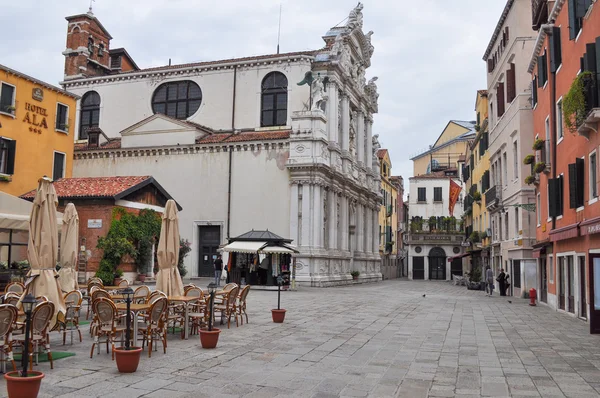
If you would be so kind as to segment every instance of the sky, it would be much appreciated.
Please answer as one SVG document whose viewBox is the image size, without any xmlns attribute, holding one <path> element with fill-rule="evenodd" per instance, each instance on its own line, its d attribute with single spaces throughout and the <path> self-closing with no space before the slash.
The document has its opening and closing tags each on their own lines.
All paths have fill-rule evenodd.
<svg viewBox="0 0 600 398">
<path fill-rule="evenodd" d="M 367 79 L 378 75 L 379 112 L 375 117 L 373 132 L 379 135 L 380 144 L 390 152 L 393 175 L 402 175 L 408 192 L 408 177 L 412 176 L 411 156 L 433 144 L 450 119 L 475 120 L 474 107 L 477 89 L 486 89 L 486 67 L 482 57 L 507 0 L 364 0 L 364 31 L 374 30 L 372 41 L 375 48 L 371 66 L 367 71 Z M 174 64 L 188 62 L 207 61 L 276 53 L 279 8 L 282 4 L 281 52 L 320 49 L 323 45 L 322 36 L 332 27 L 344 21 L 350 10 L 357 5 L 354 0 L 131 0 L 98 0 L 93 3 L 93 12 L 113 37 L 111 48 L 125 47 L 140 68 L 167 65 L 170 58 Z M 57 86 L 63 77 L 67 22 L 63 17 L 87 12 L 90 0 L 0 0 L 0 25 L 5 33 L 0 40 L 0 63 Z"/>
</svg>

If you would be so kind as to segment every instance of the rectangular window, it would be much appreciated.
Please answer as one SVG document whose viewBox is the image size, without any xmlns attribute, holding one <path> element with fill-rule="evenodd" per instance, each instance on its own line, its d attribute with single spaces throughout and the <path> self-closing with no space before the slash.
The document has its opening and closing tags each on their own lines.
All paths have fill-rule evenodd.
<svg viewBox="0 0 600 398">
<path fill-rule="evenodd" d="M 590 199 L 598 198 L 598 181 L 597 177 L 598 173 L 597 156 L 597 152 L 594 151 L 590 156 L 590 166 L 589 177 L 590 195 Z"/>
<path fill-rule="evenodd" d="M 0 174 L 6 175 L 10 175 L 14 174 L 14 169 L 16 146 L 16 142 L 17 141 L 3 138 L 0 138 Z"/>
<path fill-rule="evenodd" d="M 521 267 L 520 260 L 513 260 L 513 284 L 515 288 L 521 288 Z"/>
<path fill-rule="evenodd" d="M 434 187 L 434 202 L 441 202 L 443 201 L 442 196 L 442 187 Z"/>
<path fill-rule="evenodd" d="M 537 226 L 540 226 L 541 224 L 541 195 L 539 192 L 537 195 L 536 211 L 537 215 Z"/>
<path fill-rule="evenodd" d="M 0 89 L 0 112 L 12 115 L 14 115 L 15 111 L 15 97 L 16 87 L 7 83 L 2 82 Z"/>
<path fill-rule="evenodd" d="M 419 187 L 418 190 L 418 202 L 426 202 L 426 188 L 424 187 Z"/>
<path fill-rule="evenodd" d="M 584 205 L 584 159 L 577 158 L 575 163 L 568 165 L 569 179 L 569 207 L 572 209 L 576 209 Z"/>
<path fill-rule="evenodd" d="M 55 181 L 59 179 L 64 177 L 65 165 L 65 163 L 66 157 L 64 153 L 56 152 L 55 150 L 54 154 L 53 171 L 53 180 Z"/>
<path fill-rule="evenodd" d="M 554 268 L 553 257 L 551 256 L 549 256 L 547 260 L 548 271 L 548 275 L 549 281 L 553 283 L 554 281 Z"/>
<path fill-rule="evenodd" d="M 517 141 L 514 141 L 513 146 L 513 150 L 514 170 L 514 177 L 516 180 L 519 176 L 519 164 L 520 164 L 518 156 L 518 145 Z"/>
<path fill-rule="evenodd" d="M 543 88 L 545 85 L 548 79 L 547 68 L 547 56 L 545 52 L 544 55 L 541 55 L 537 57 L 538 76 L 538 87 Z"/>
<path fill-rule="evenodd" d="M 515 220 L 514 219 L 515 227 L 515 238 L 516 238 L 520 235 L 519 232 L 520 231 L 519 226 L 519 208 L 517 207 L 514 208 L 514 212 Z"/>
<path fill-rule="evenodd" d="M 69 107 L 66 105 L 59 103 L 57 103 L 56 124 L 55 128 L 60 131 L 67 132 L 69 127 L 68 124 L 68 113 Z"/>
<path fill-rule="evenodd" d="M 563 112 L 562 99 L 563 98 L 559 99 L 556 105 L 556 111 L 557 119 L 556 123 L 557 133 L 557 142 L 564 137 L 563 126 Z"/>
<path fill-rule="evenodd" d="M 505 214 L 505 240 L 508 240 L 509 238 L 509 216 L 508 212 L 506 213 Z"/>
<path fill-rule="evenodd" d="M 505 110 L 505 92 L 504 83 L 499 83 L 497 86 L 496 98 L 498 111 L 497 113 L 499 118 L 504 114 Z"/>
<path fill-rule="evenodd" d="M 537 76 L 534 76 L 534 78 L 531 84 L 532 98 L 532 108 L 536 106 L 538 101 L 537 94 L 537 87 L 538 89 L 537 80 Z"/>
<path fill-rule="evenodd" d="M 549 217 L 558 217 L 563 215 L 563 175 L 561 175 L 554 179 L 548 179 L 549 211 Z"/>
<path fill-rule="evenodd" d="M 503 176 L 504 184 L 507 185 L 508 185 L 508 179 L 507 174 L 508 176 L 507 167 L 508 169 L 507 155 L 505 151 L 503 154 L 503 167 L 504 165 L 503 172 Z"/>
<path fill-rule="evenodd" d="M 588 8 L 592 2 L 591 0 L 568 0 L 568 12 L 569 34 L 569 39 L 574 40 L 576 39 L 582 27 L 583 19 L 586 13 Z"/>
</svg>

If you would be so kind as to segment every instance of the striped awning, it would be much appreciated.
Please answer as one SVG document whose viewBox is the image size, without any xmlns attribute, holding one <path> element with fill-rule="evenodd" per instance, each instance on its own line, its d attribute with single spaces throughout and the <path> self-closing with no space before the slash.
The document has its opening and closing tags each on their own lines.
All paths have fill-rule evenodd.
<svg viewBox="0 0 600 398">
<path fill-rule="evenodd" d="M 252 253 L 257 253 L 262 247 L 266 245 L 266 242 L 262 241 L 235 241 L 225 246 L 221 249 L 225 252 Z"/>
<path fill-rule="evenodd" d="M 579 236 L 579 228 L 578 230 L 579 223 L 575 223 L 565 227 L 550 231 L 549 236 L 550 234 L 550 241 L 554 242 L 574 238 Z"/>
</svg>

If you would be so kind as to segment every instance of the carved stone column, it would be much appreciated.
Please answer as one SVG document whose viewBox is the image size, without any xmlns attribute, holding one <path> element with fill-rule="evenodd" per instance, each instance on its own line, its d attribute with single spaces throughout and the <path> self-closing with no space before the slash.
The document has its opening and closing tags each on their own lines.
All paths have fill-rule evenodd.
<svg viewBox="0 0 600 398">
<path fill-rule="evenodd" d="M 341 200 L 341 223 L 340 221 L 341 227 L 339 232 L 342 236 L 342 240 L 341 238 L 342 245 L 341 249 L 346 251 L 349 250 L 349 200 L 347 196 L 342 195 Z"/>
<path fill-rule="evenodd" d="M 311 236 L 312 234 L 310 230 L 311 222 L 310 224 L 311 215 L 310 208 L 311 208 L 310 185 L 306 183 L 302 185 L 301 210 L 301 238 L 300 236 L 302 246 L 310 246 L 312 242 L 311 241 Z"/>
<path fill-rule="evenodd" d="M 365 160 L 365 121 L 363 111 L 358 112 L 356 145 L 357 149 L 357 159 L 359 166 L 364 166 Z"/>
<path fill-rule="evenodd" d="M 290 188 L 291 193 L 290 194 L 290 239 L 292 239 L 295 246 L 299 244 L 298 238 L 299 239 L 298 233 L 299 229 L 299 212 L 298 185 L 293 183 Z"/>
<path fill-rule="evenodd" d="M 334 82 L 330 82 L 327 89 L 329 97 L 327 103 L 327 115 L 328 123 L 327 121 L 328 140 L 332 143 L 338 143 L 338 113 L 339 109 L 338 102 L 339 101 L 337 84 Z"/>
<path fill-rule="evenodd" d="M 329 206 L 329 221 L 328 219 L 329 227 L 329 249 L 339 249 L 337 242 L 337 193 L 332 189 L 330 189 L 328 194 L 329 196 L 328 200 Z"/>
<path fill-rule="evenodd" d="M 373 238 L 374 246 L 373 251 L 375 254 L 379 254 L 379 250 L 380 242 L 381 238 L 379 234 L 379 214 L 378 210 L 372 210 L 373 224 Z"/>
<path fill-rule="evenodd" d="M 316 184 L 312 186 L 312 198 L 313 204 L 312 208 L 313 212 L 312 221 L 313 235 L 313 239 L 312 246 L 315 248 L 322 248 L 323 244 L 322 235 L 323 223 L 322 206 L 323 208 L 322 193 L 323 187 Z"/>
<path fill-rule="evenodd" d="M 365 236 L 364 241 L 365 247 L 365 251 L 367 254 L 371 254 L 373 250 L 372 249 L 372 244 L 373 240 L 372 235 L 373 231 L 372 226 L 371 209 L 367 205 L 364 209 L 363 219 L 365 224 Z"/>
<path fill-rule="evenodd" d="M 363 204 L 359 202 L 357 206 L 356 215 L 356 221 L 357 219 L 356 226 L 356 252 L 364 252 L 364 227 L 365 229 L 364 222 L 364 208 Z"/>
<path fill-rule="evenodd" d="M 341 118 L 342 124 L 342 141 L 340 144 L 342 150 L 348 152 L 349 150 L 349 140 L 350 118 L 350 107 L 349 98 L 347 94 L 343 94 L 341 99 L 342 103 L 342 114 Z"/>
<path fill-rule="evenodd" d="M 372 168 L 372 154 L 373 149 L 372 140 L 372 126 L 373 122 L 370 116 L 365 120 L 366 128 L 366 147 L 365 166 L 368 170 Z"/>
</svg>

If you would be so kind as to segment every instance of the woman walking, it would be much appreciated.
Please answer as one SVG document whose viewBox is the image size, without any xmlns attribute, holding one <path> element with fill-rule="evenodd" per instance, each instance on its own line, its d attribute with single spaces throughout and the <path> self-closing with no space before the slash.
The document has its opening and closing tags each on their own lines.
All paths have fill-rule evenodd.
<svg viewBox="0 0 600 398">
<path fill-rule="evenodd" d="M 486 288 L 489 292 L 488 296 L 492 296 L 494 287 L 494 279 L 493 272 L 490 267 L 489 264 L 486 268 L 485 276 Z"/>
</svg>

